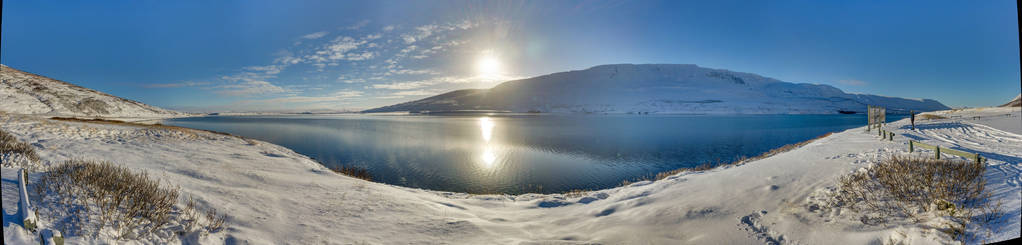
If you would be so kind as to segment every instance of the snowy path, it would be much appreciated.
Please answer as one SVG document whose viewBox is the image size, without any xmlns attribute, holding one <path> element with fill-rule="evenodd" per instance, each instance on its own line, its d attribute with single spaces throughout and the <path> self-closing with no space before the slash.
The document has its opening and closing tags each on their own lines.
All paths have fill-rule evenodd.
<svg viewBox="0 0 1022 245">
<path fill-rule="evenodd" d="M 907 140 L 911 137 L 948 146 L 959 145 L 978 151 L 991 158 L 991 183 L 1002 198 L 1013 202 L 1014 216 L 1018 218 L 1020 150 L 1019 136 L 972 124 L 951 125 L 933 124 L 914 132 L 899 128 L 904 121 L 887 125 L 901 136 L 893 142 L 883 141 L 859 128 L 837 133 L 794 150 L 743 165 L 676 175 L 657 182 L 640 182 L 622 187 L 585 193 L 577 196 L 553 195 L 473 195 L 419 190 L 369 182 L 337 175 L 306 157 L 282 147 L 263 142 L 203 132 L 51 121 L 20 117 L 0 116 L 0 127 L 36 146 L 43 160 L 53 162 L 74 158 L 111 160 L 133 169 L 144 170 L 181 187 L 183 194 L 195 196 L 202 207 L 214 207 L 227 214 L 230 228 L 193 242 L 214 243 L 297 244 L 336 243 L 406 244 L 410 243 L 499 244 L 547 243 L 560 244 L 670 244 L 689 243 L 712 244 L 825 244 L 840 241 L 847 244 L 864 244 L 897 240 L 912 243 L 932 243 L 939 232 L 914 226 L 865 227 L 853 217 L 820 211 L 815 199 L 834 185 L 837 177 L 891 155 L 907 153 Z M 105 243 L 104 238 L 70 237 L 70 243 Z M 999 238 L 1019 237 L 1017 219 Z M 15 213 L 4 198 L 5 233 L 18 232 L 7 228 L 7 214 Z M 8 195 L 8 174 L 17 170 L 3 167 L 4 195 Z M 168 237 L 147 241 L 155 243 L 181 243 L 178 238 Z"/>
</svg>

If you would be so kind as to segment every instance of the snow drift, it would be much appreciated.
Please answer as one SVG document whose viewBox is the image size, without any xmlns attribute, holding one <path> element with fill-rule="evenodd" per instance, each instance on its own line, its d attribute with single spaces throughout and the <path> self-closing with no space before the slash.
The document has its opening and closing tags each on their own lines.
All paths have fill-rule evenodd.
<svg viewBox="0 0 1022 245">
<path fill-rule="evenodd" d="M 929 111 L 950 109 L 938 101 L 926 99 L 910 99 L 872 95 L 846 93 L 832 86 L 800 83 L 790 83 L 754 74 L 699 67 L 695 65 L 669 64 L 617 64 L 596 66 L 585 70 L 564 72 L 502 83 L 490 89 L 465 89 L 404 103 L 367 110 L 365 112 L 485 110 L 525 112 L 626 113 L 702 113 L 725 114 L 834 114 L 843 111 L 865 112 L 867 105 L 878 105 L 888 107 L 888 112 Z"/>
<path fill-rule="evenodd" d="M 53 116 L 99 117 L 163 118 L 187 115 L 179 112 L 164 109 L 125 99 L 65 82 L 14 69 L 0 64 L 0 112 L 16 114 L 41 114 Z"/>
</svg>

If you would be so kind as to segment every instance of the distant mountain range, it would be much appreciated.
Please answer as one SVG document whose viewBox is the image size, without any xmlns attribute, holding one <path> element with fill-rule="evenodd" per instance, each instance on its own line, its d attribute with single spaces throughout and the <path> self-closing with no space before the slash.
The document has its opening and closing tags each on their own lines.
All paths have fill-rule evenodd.
<svg viewBox="0 0 1022 245">
<path fill-rule="evenodd" d="M 929 99 L 914 99 L 847 93 L 828 85 L 785 82 L 753 74 L 681 64 L 616 64 L 596 66 L 585 70 L 562 72 L 525 79 L 504 82 L 490 89 L 468 89 L 453 91 L 419 100 L 367 110 L 363 112 L 426 112 L 480 110 L 523 112 L 610 113 L 780 114 L 828 114 L 858 112 L 865 112 L 868 105 L 886 106 L 889 113 L 906 113 L 910 110 L 919 111 L 945 110 L 950 108 L 937 101 Z"/>
<path fill-rule="evenodd" d="M 180 112 L 164 109 L 125 99 L 65 82 L 37 75 L 11 68 L 5 65 L 0 65 L 0 112 L 16 114 L 39 114 L 56 116 L 119 118 L 163 118 L 188 115 Z"/>
</svg>

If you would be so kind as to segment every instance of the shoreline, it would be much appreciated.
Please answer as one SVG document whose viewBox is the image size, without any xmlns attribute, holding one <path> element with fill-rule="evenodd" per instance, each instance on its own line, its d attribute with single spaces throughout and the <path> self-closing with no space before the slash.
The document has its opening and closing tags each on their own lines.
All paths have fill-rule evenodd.
<svg viewBox="0 0 1022 245">
<path fill-rule="evenodd" d="M 656 243 L 724 243 L 753 244 L 781 238 L 795 243 L 818 243 L 841 239 L 851 244 L 890 239 L 912 242 L 934 241 L 933 234 L 924 229 L 905 227 L 863 229 L 844 216 L 810 211 L 807 207 L 825 193 L 837 177 L 882 157 L 903 152 L 903 142 L 885 142 L 855 127 L 746 164 L 673 174 L 658 181 L 640 181 L 624 186 L 581 193 L 502 195 L 478 195 L 417 189 L 360 180 L 333 173 L 311 159 L 284 147 L 260 141 L 205 132 L 186 133 L 115 125 L 96 125 L 48 120 L 26 120 L 0 117 L 4 129 L 13 132 L 20 139 L 40 144 L 40 157 L 52 162 L 73 157 L 86 157 L 110 160 L 127 167 L 164 176 L 168 182 L 181 186 L 183 192 L 195 195 L 207 206 L 225 210 L 232 228 L 194 241 L 204 242 L 248 241 L 258 243 L 315 242 L 420 243 L 448 242 L 453 243 L 628 243 L 640 240 Z M 106 240 L 71 237 L 71 242 L 102 243 Z M 183 238 L 162 238 L 149 242 L 178 244 Z M 811 226 L 818 231 L 807 235 L 795 232 Z M 736 226 L 748 236 L 733 236 Z M 5 195 L 9 169 L 4 167 Z M 5 218 L 10 208 L 5 197 Z M 891 123 L 895 128 L 906 121 Z"/>
</svg>

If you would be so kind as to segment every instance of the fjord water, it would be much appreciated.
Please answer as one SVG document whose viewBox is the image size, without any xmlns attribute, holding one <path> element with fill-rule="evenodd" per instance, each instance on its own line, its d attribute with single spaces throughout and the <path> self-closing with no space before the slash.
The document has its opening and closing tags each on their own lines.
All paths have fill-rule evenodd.
<svg viewBox="0 0 1022 245">
<path fill-rule="evenodd" d="M 614 187 L 626 180 L 632 181 L 671 169 L 731 161 L 743 156 L 754 156 L 781 146 L 806 140 L 825 134 L 865 125 L 865 115 L 734 115 L 722 116 L 700 115 L 559 115 L 511 114 L 465 116 L 369 115 L 225 116 L 168 119 L 165 124 L 224 132 L 278 144 L 315 159 L 328 167 L 339 166 L 354 166 L 368 169 L 374 181 L 403 186 L 436 190 L 475 193 L 552 193 L 580 189 L 600 189 Z"/>
</svg>

